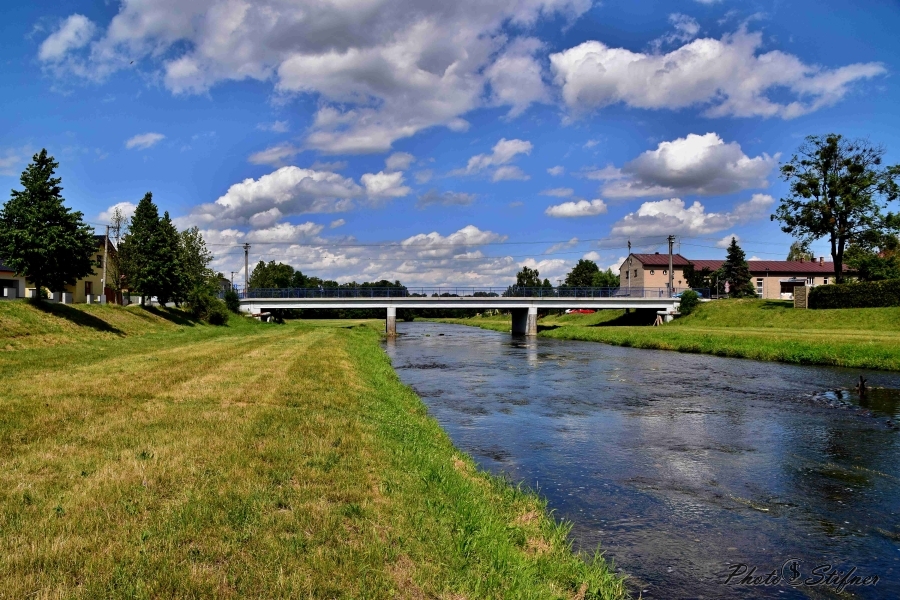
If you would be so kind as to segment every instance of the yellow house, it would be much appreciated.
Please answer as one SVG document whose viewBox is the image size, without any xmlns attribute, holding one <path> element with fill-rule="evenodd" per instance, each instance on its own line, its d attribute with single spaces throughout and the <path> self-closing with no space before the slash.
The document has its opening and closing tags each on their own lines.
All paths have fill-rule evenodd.
<svg viewBox="0 0 900 600">
<path fill-rule="evenodd" d="M 24 297 L 25 293 L 25 279 L 19 276 L 0 260 L 0 300 L 20 298 Z"/>
<path fill-rule="evenodd" d="M 782 261 L 754 260 L 747 261 L 751 276 L 751 280 L 759 297 L 767 299 L 789 299 L 793 297 L 794 287 L 826 285 L 834 282 L 834 264 L 821 257 L 817 260 Z M 642 288 L 663 291 L 667 290 L 669 276 L 668 269 L 669 259 L 668 254 L 657 253 L 651 254 L 631 254 L 620 266 L 620 287 Z M 684 268 L 691 264 L 695 270 L 709 269 L 712 273 L 723 266 L 725 260 L 687 259 L 678 253 L 672 256 L 674 292 L 688 288 L 684 275 Z M 848 266 L 843 265 L 844 272 L 849 272 Z"/>
<path fill-rule="evenodd" d="M 74 285 L 67 285 L 64 290 L 50 290 L 59 291 L 72 295 L 70 301 L 74 303 L 86 303 L 88 296 L 92 296 L 93 302 L 99 302 L 99 297 L 102 293 L 108 302 L 115 302 L 115 292 L 109 287 L 103 288 L 103 279 L 104 241 L 107 241 L 107 261 L 116 250 L 112 242 L 108 241 L 104 235 L 95 235 L 96 249 L 93 259 L 94 272 L 76 281 Z M 32 297 L 34 293 L 34 287 L 24 289 L 24 297 Z M 107 277 L 111 273 L 107 272 Z"/>
</svg>

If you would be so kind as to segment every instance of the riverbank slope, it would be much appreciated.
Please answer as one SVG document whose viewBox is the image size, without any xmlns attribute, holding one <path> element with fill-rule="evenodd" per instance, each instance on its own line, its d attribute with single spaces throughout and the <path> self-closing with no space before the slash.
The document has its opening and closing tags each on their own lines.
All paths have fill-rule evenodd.
<svg viewBox="0 0 900 600">
<path fill-rule="evenodd" d="M 379 323 L 263 324 L 234 316 L 231 327 L 180 325 L 166 319 L 151 331 L 95 335 L 74 325 L 73 341 L 57 330 L 42 348 L 33 336 L 29 348 L 0 352 L 0 579 L 9 596 L 119 597 L 624 598 L 624 584 L 599 557 L 577 557 L 569 549 L 566 526 L 554 523 L 538 499 L 480 471 L 452 445 L 411 389 L 401 384 L 380 345 Z M 0 319 L 21 321 L 30 309 L 0 305 Z M 20 335 L 0 338 L 0 347 L 13 347 Z"/>
<path fill-rule="evenodd" d="M 556 338 L 600 342 L 616 345 L 699 353 L 801 364 L 814 364 L 871 369 L 900 370 L 900 308 L 821 310 L 794 309 L 788 302 L 757 300 L 721 300 L 701 304 L 694 313 L 659 327 L 648 326 L 648 318 L 611 310 L 585 315 L 575 314 L 544 317 L 538 321 L 539 335 Z M 436 319 L 442 322 L 463 324 L 501 331 L 510 331 L 509 316 L 467 319 Z"/>
</svg>

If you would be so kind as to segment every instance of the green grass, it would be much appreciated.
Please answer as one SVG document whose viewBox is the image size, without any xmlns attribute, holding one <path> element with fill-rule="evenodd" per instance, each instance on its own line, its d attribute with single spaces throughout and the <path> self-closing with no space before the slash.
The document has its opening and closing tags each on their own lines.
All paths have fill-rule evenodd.
<svg viewBox="0 0 900 600">
<path fill-rule="evenodd" d="M 724 300 L 701 304 L 696 312 L 660 327 L 634 325 L 641 317 L 621 311 L 602 311 L 589 315 L 548 316 L 539 320 L 539 335 L 556 338 L 599 342 L 641 348 L 670 350 L 801 364 L 815 364 L 869 369 L 900 370 L 900 308 L 843 309 L 839 310 L 796 310 L 788 302 L 753 300 Z M 473 325 L 498 331 L 510 331 L 509 316 L 466 319 L 444 319 L 440 321 Z"/>
<path fill-rule="evenodd" d="M 78 324 L 73 341 L 47 323 L 47 346 L 0 352 L 0 592 L 0 597 L 133 598 L 623 598 L 624 584 L 600 557 L 573 555 L 567 537 L 568 527 L 550 519 L 541 500 L 481 471 L 453 445 L 411 389 L 401 384 L 380 345 L 379 322 L 263 324 L 235 316 L 228 327 L 175 325 L 164 317 L 140 330 L 130 315 L 116 313 L 118 334 Z M 2 307 L 5 331 L 21 331 L 8 323 L 25 321 L 21 307 Z M 113 317 L 92 307 L 85 313 L 104 319 Z"/>
</svg>

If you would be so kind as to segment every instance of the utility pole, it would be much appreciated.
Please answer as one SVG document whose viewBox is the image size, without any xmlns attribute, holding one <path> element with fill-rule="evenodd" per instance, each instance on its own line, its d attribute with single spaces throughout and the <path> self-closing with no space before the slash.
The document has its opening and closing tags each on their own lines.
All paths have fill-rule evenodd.
<svg viewBox="0 0 900 600">
<path fill-rule="evenodd" d="M 246 242 L 243 246 L 245 253 L 245 284 L 244 293 L 247 294 L 248 287 L 249 283 L 249 254 L 250 244 Z"/>
<path fill-rule="evenodd" d="M 675 235 L 668 235 L 668 259 L 669 257 L 668 266 L 668 286 L 669 296 L 671 296 L 674 292 L 673 284 L 674 280 L 673 265 L 673 247 L 675 239 Z"/>
<path fill-rule="evenodd" d="M 234 282 L 233 284 L 234 279 L 234 275 L 235 273 L 239 273 L 239 271 L 231 271 L 231 281 L 232 291 L 234 288 Z"/>
<path fill-rule="evenodd" d="M 109 234 L 110 226 L 106 224 L 106 233 L 104 239 L 103 267 L 103 273 L 101 281 L 101 293 L 105 299 L 105 294 L 107 271 L 107 262 L 109 239 Z"/>
<path fill-rule="evenodd" d="M 629 238 L 628 243 L 628 265 L 626 274 L 626 278 L 628 285 L 629 291 L 632 286 L 631 272 L 632 262 L 632 253 L 631 248 L 632 246 Z"/>
</svg>

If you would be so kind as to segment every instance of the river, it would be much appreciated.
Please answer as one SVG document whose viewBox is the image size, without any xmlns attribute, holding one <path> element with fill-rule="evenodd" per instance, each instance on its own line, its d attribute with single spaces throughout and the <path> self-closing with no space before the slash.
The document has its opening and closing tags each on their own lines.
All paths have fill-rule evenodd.
<svg viewBox="0 0 900 600">
<path fill-rule="evenodd" d="M 630 590 L 647 598 L 829 598 L 833 597 L 900 598 L 900 438 L 895 421 L 900 421 L 900 374 L 865 372 L 871 391 L 861 401 L 854 389 L 859 370 L 797 366 L 543 338 L 527 339 L 470 327 L 421 322 L 398 324 L 399 338 L 384 343 L 399 377 L 415 389 L 458 448 L 470 453 L 483 469 L 529 486 L 546 498 L 556 517 L 573 522 L 571 536 L 576 549 L 600 550 L 629 577 Z M 850 584 L 839 597 L 837 581 L 846 574 Z"/>
</svg>

